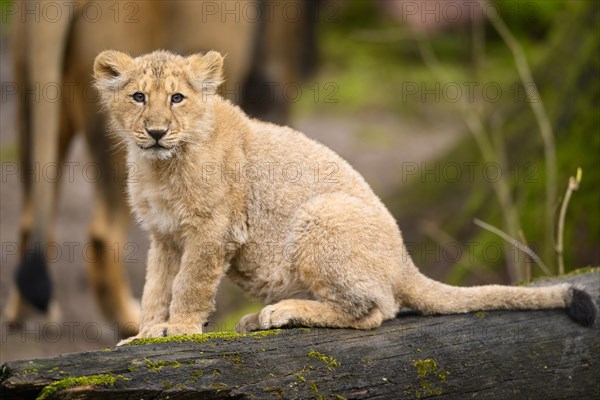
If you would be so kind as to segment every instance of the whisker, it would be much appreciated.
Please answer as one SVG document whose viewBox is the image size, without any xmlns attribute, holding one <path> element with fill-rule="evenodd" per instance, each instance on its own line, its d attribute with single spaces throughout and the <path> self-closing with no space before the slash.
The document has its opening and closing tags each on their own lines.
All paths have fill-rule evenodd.
<svg viewBox="0 0 600 400">
<path fill-rule="evenodd" d="M 124 140 L 119 142 L 118 142 L 108 148 L 109 152 L 113 155 L 126 148 L 127 144 Z"/>
</svg>

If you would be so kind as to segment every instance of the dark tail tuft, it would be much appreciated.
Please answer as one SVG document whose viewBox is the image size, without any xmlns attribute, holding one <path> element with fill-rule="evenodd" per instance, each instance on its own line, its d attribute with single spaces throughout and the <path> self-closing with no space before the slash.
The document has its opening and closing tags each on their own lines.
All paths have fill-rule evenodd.
<svg viewBox="0 0 600 400">
<path fill-rule="evenodd" d="M 37 249 L 33 250 L 27 252 L 18 268 L 16 276 L 16 281 L 19 291 L 26 300 L 39 310 L 43 312 L 47 312 L 52 292 L 51 282 L 46 262 L 43 253 Z"/>
<path fill-rule="evenodd" d="M 571 302 L 567 310 L 568 315 L 575 321 L 585 326 L 589 326 L 593 325 L 597 318 L 598 313 L 598 309 L 591 295 L 585 291 L 577 288 L 571 288 Z"/>
</svg>

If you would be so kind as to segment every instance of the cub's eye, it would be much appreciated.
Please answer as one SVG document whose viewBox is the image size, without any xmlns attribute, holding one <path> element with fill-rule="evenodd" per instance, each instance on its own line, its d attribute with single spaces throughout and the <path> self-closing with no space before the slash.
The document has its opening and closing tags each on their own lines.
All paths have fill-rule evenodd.
<svg viewBox="0 0 600 400">
<path fill-rule="evenodd" d="M 171 96 L 171 103 L 179 103 L 183 101 L 185 97 L 180 93 L 176 93 Z"/>
<path fill-rule="evenodd" d="M 145 96 L 143 93 L 139 92 L 135 92 L 132 96 L 133 100 L 137 102 L 141 103 L 145 102 Z"/>
</svg>

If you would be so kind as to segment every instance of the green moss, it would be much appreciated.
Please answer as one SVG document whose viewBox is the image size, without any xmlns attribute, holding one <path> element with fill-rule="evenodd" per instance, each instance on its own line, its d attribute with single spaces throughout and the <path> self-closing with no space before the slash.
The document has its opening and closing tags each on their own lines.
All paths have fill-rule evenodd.
<svg viewBox="0 0 600 400">
<path fill-rule="evenodd" d="M 268 330 L 255 332 L 247 334 L 240 334 L 228 331 L 222 332 L 214 332 L 202 334 L 179 335 L 156 338 L 146 338 L 136 339 L 131 342 L 126 344 L 126 346 L 137 345 L 155 344 L 173 342 L 188 342 L 205 343 L 215 339 L 230 340 L 247 337 L 262 338 L 278 334 L 282 331 L 278 329 L 273 330 Z"/>
<path fill-rule="evenodd" d="M 561 278 L 564 278 L 576 276 L 591 273 L 599 272 L 600 270 L 600 266 L 592 267 L 593 266 L 589 266 L 587 267 L 579 268 L 562 275 L 558 276 Z"/>
<path fill-rule="evenodd" d="M 40 371 L 36 368 L 30 368 L 28 369 L 24 369 L 23 372 L 24 375 L 34 374 L 38 374 L 39 372 Z"/>
<path fill-rule="evenodd" d="M 416 385 L 411 384 L 404 390 L 404 394 L 407 395 L 414 391 L 414 397 L 418 399 L 427 396 L 438 396 L 442 394 L 442 389 L 437 384 L 446 382 L 449 372 L 439 369 L 435 360 L 428 358 L 421 360 L 413 360 L 413 366 L 417 372 L 417 380 Z"/>
<path fill-rule="evenodd" d="M 173 368 L 179 368 L 181 365 L 178 361 L 174 360 L 175 361 L 160 360 L 156 361 L 152 361 L 146 358 L 145 359 L 147 368 L 152 371 L 156 372 L 160 371 L 163 367 L 169 366 Z"/>
<path fill-rule="evenodd" d="M 129 368 L 128 366 L 128 371 L 131 372 L 135 372 L 138 368 L 139 367 L 131 366 Z"/>
<path fill-rule="evenodd" d="M 305 367 L 301 370 L 296 373 L 301 374 L 307 374 L 315 370 L 317 370 L 317 368 L 309 365 L 305 365 Z"/>
<path fill-rule="evenodd" d="M 263 388 L 264 392 L 269 393 L 277 397 L 278 398 L 284 398 L 286 392 L 285 391 L 283 388 L 275 386 L 268 386 L 268 387 Z"/>
<path fill-rule="evenodd" d="M 234 365 L 241 365 L 243 362 L 243 360 L 240 352 L 234 352 L 230 353 L 224 353 L 221 357 L 226 360 L 229 364 Z"/>
<path fill-rule="evenodd" d="M 346 398 L 338 394 L 335 394 L 335 399 L 338 400 L 347 400 Z"/>
<path fill-rule="evenodd" d="M 485 316 L 485 312 L 481 311 L 479 311 L 475 313 L 475 316 L 478 318 L 484 318 Z"/>
<path fill-rule="evenodd" d="M 191 377 L 188 379 L 187 380 L 194 383 L 200 378 L 203 376 L 204 376 L 204 371 L 199 369 L 198 370 L 194 370 Z"/>
<path fill-rule="evenodd" d="M 271 330 L 265 330 L 261 331 L 253 332 L 249 334 L 243 334 L 240 336 L 247 336 L 259 338 L 263 338 L 267 337 L 281 333 L 282 329 L 273 329 Z"/>
<path fill-rule="evenodd" d="M 105 348 L 104 348 L 100 351 L 105 352 L 111 352 L 115 350 L 115 349 L 107 347 Z"/>
<path fill-rule="evenodd" d="M 306 380 L 302 375 L 298 374 L 297 373 L 296 378 L 301 382 L 306 383 Z"/>
<path fill-rule="evenodd" d="M 172 382 L 164 380 L 160 382 L 165 390 L 168 389 L 173 388 L 175 386 Z"/>
<path fill-rule="evenodd" d="M 37 400 L 43 400 L 49 397 L 58 391 L 80 386 L 99 386 L 97 385 L 113 386 L 117 380 L 130 380 L 130 378 L 125 378 L 121 375 L 103 374 L 95 375 L 77 377 L 70 377 L 55 382 L 45 387 L 37 398 Z"/>
<path fill-rule="evenodd" d="M 326 364 L 327 368 L 330 370 L 332 370 L 339 366 L 340 366 L 340 364 L 334 357 L 325 355 L 315 350 L 312 350 L 307 353 L 307 357 L 317 359 L 321 361 Z"/>
<path fill-rule="evenodd" d="M 311 391 L 315 392 L 313 393 L 318 393 L 318 389 L 317 385 L 314 382 L 310 381 L 312 382 L 308 382 L 308 386 L 310 387 Z"/>
<path fill-rule="evenodd" d="M 226 383 L 222 383 L 222 382 L 220 383 L 212 383 L 209 385 L 212 389 L 213 388 L 217 389 L 217 393 L 218 393 L 227 388 L 228 388 L 228 385 Z"/>
<path fill-rule="evenodd" d="M 413 365 L 417 371 L 419 378 L 425 377 L 431 374 L 436 374 L 441 382 L 445 382 L 449 374 L 450 373 L 446 371 L 442 371 L 438 370 L 436 361 L 430 358 L 422 360 L 414 360 Z"/>
</svg>

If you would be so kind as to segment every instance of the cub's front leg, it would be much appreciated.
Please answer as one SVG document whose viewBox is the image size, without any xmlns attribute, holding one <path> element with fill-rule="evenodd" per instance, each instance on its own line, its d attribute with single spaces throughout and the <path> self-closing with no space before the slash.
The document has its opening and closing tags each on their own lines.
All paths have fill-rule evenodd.
<svg viewBox="0 0 600 400">
<path fill-rule="evenodd" d="M 217 290 L 224 273 L 223 238 L 212 236 L 208 237 L 200 233 L 194 233 L 186 237 L 185 245 L 180 268 L 172 284 L 172 298 L 169 309 L 169 321 L 164 327 L 163 336 L 185 334 L 202 333 L 202 327 L 214 309 Z"/>
<path fill-rule="evenodd" d="M 125 344 L 137 338 L 156 337 L 162 336 L 163 326 L 169 319 L 169 308 L 172 298 L 172 285 L 180 266 L 182 255 L 182 251 L 174 239 L 167 236 L 156 237 L 155 235 L 151 235 L 151 242 L 148 254 L 146 277 L 142 296 L 141 307 L 141 317 L 139 333 L 137 335 L 121 341 L 119 345 Z"/>
<path fill-rule="evenodd" d="M 141 333 L 147 337 L 157 337 L 201 333 L 203 324 L 207 321 L 209 315 L 214 309 L 214 303 L 217 289 L 224 272 L 223 240 L 225 229 L 218 229 L 219 224 L 212 221 L 198 221 L 189 224 L 184 236 L 183 250 L 179 267 L 174 279 L 168 282 L 170 299 L 166 322 L 152 325 Z M 209 226 L 210 232 L 196 227 Z"/>
</svg>

